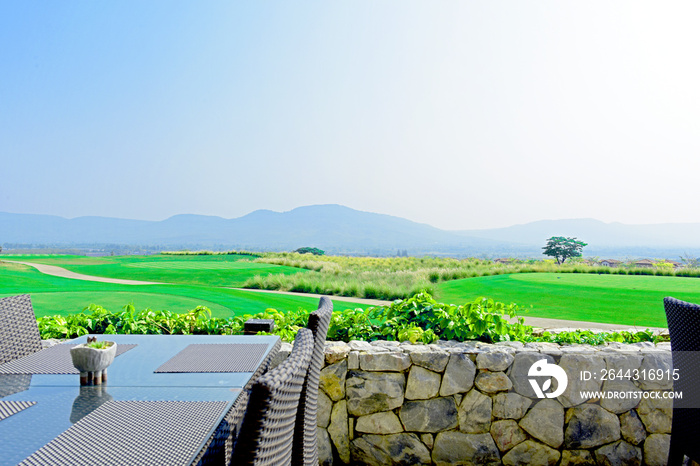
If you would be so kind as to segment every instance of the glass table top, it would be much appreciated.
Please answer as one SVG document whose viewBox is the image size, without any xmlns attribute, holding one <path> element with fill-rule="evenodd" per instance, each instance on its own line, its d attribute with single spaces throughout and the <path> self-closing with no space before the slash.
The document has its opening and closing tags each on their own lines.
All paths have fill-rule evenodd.
<svg viewBox="0 0 700 466">
<path fill-rule="evenodd" d="M 252 375 L 252 372 L 180 373 L 154 373 L 156 369 L 190 344 L 209 343 L 255 343 L 266 344 L 267 348 L 258 364 L 262 362 L 279 338 L 275 336 L 212 336 L 164 335 L 100 335 L 97 339 L 114 341 L 118 344 L 137 344 L 134 348 L 116 357 L 107 370 L 108 380 L 104 386 L 80 386 L 78 374 L 40 374 L 24 375 L 0 374 L 0 401 L 29 401 L 37 403 L 0 421 L 0 464 L 16 464 L 49 442 L 87 414 L 109 400 L 180 401 L 227 401 L 230 407 Z M 85 343 L 85 336 L 66 343 Z M 212 424 L 212 432 L 217 426 Z"/>
</svg>

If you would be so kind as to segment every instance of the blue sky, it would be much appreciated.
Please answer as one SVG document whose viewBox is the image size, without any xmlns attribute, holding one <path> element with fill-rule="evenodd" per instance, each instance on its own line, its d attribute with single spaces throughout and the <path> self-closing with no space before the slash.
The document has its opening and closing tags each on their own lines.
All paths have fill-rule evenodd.
<svg viewBox="0 0 700 466">
<path fill-rule="evenodd" d="M 284 211 L 303 205 L 337 203 L 361 210 L 390 214 L 448 229 L 490 228 L 544 219 L 587 217 L 626 223 L 699 222 L 696 204 L 700 154 L 700 62 L 697 58 L 700 30 L 696 25 L 700 6 L 693 2 L 436 1 L 270 2 L 197 1 L 41 2 L 5 2 L 0 13 L 0 211 L 75 216 L 93 215 L 158 220 L 183 212 L 235 218 L 257 209 Z"/>
</svg>

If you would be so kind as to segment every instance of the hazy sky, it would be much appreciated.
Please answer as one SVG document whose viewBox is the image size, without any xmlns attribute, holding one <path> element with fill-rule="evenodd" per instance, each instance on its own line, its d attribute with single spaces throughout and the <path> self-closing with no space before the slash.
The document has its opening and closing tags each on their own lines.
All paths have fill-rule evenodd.
<svg viewBox="0 0 700 466">
<path fill-rule="evenodd" d="M 700 164 L 700 2 L 586 1 L 264 1 L 22 1 L 3 2 L 0 18 L 0 211 L 51 214 L 69 217 L 92 215 L 158 220 L 184 212 L 235 218 L 257 209 L 284 211 L 303 205 L 335 203 L 362 210 L 395 215 L 447 229 L 488 228 L 545 219 L 586 217 L 626 223 L 700 222 L 698 203 Z"/>
</svg>

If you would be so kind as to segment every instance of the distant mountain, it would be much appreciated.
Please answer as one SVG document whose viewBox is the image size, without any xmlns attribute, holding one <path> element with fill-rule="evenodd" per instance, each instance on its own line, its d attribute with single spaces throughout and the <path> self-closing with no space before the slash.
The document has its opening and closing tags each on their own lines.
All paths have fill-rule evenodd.
<svg viewBox="0 0 700 466">
<path fill-rule="evenodd" d="M 259 210 L 235 219 L 196 215 L 177 215 L 162 221 L 147 221 L 97 217 L 82 217 L 71 219 L 46 215 L 0 213 L 0 244 L 45 245 L 69 247 L 114 244 L 174 248 L 242 249 L 264 251 L 292 250 L 304 246 L 318 247 L 330 253 L 343 254 L 394 255 L 399 250 L 406 250 L 413 255 L 440 255 L 494 257 L 501 256 L 541 256 L 541 248 L 547 238 L 554 236 L 575 236 L 590 244 L 583 252 L 588 255 L 606 255 L 612 258 L 633 255 L 656 257 L 670 257 L 685 253 L 700 255 L 700 224 L 626 225 L 616 223 L 608 224 L 591 219 L 542 221 L 505 228 L 487 230 L 447 231 L 394 216 L 359 211 L 339 205 L 317 205 L 297 208 L 283 213 Z"/>
<path fill-rule="evenodd" d="M 446 254 L 452 251 L 477 253 L 499 247 L 499 242 L 483 238 L 472 238 L 393 216 L 358 211 L 339 205 L 317 205 L 297 208 L 291 211 L 279 213 L 266 210 L 259 210 L 235 219 L 195 215 L 177 215 L 162 221 L 143 221 L 96 217 L 83 217 L 67 219 L 56 216 L 0 213 L 0 243 L 61 245 L 116 244 L 155 245 L 165 247 L 187 247 L 230 248 L 256 250 L 291 250 L 305 246 L 319 247 L 330 253 L 371 254 L 395 254 L 398 249 L 406 249 L 415 254 Z"/>
</svg>

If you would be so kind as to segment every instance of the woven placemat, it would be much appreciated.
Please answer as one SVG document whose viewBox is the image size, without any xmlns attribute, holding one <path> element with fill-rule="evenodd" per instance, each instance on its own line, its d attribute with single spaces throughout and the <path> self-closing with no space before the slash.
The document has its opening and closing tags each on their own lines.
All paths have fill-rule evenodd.
<svg viewBox="0 0 700 466">
<path fill-rule="evenodd" d="M 159 367 L 154 372 L 158 373 L 181 372 L 201 373 L 210 372 L 254 372 L 258 366 L 268 347 L 268 344 L 235 344 L 193 344 L 189 345 Z"/>
<path fill-rule="evenodd" d="M 3 420 L 17 413 L 22 411 L 27 408 L 36 404 L 38 402 L 30 401 L 0 401 L 0 420 Z"/>
<path fill-rule="evenodd" d="M 31 384 L 32 376 L 31 374 L 0 374 L 0 399 L 29 389 Z"/>
<path fill-rule="evenodd" d="M 221 417 L 228 404 L 224 401 L 215 402 L 159 401 L 108 401 L 23 461 L 20 465 L 139 465 L 187 465 L 195 456 Z"/>
<path fill-rule="evenodd" d="M 58 344 L 15 360 L 0 365 L 0 374 L 79 374 L 79 372 L 73 365 L 69 350 L 77 344 Z M 117 344 L 116 357 L 135 347 L 137 344 Z"/>
</svg>

